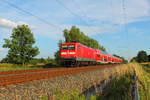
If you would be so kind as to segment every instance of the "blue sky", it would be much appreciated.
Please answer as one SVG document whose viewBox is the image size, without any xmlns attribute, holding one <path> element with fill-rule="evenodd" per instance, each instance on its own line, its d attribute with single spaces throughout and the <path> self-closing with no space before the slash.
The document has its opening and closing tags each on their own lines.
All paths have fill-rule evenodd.
<svg viewBox="0 0 150 100">
<path fill-rule="evenodd" d="M 4 58 L 7 53 L 7 49 L 1 47 L 4 43 L 3 39 L 8 38 L 11 34 L 12 29 L 18 25 L 24 24 L 28 24 L 33 32 L 36 39 L 37 40 L 35 45 L 39 47 L 41 53 L 36 57 L 43 57 L 45 58 L 49 56 L 52 57 L 54 56 L 54 52 L 58 49 L 57 44 L 60 39 L 63 39 L 63 30 L 67 28 L 68 29 L 73 25 L 78 27 L 87 35 L 97 40 L 106 48 L 109 53 L 114 54 L 114 53 L 124 57 L 128 59 L 136 55 L 139 50 L 145 50 L 150 55 L 150 48 L 149 44 L 150 40 L 150 0 L 124 0 L 124 6 L 123 8 L 123 0 L 1 0 L 0 3 L 1 4 L 0 9 L 0 59 Z M 40 21 L 34 17 L 18 10 L 12 7 L 3 1 L 8 1 L 13 4 L 49 22 L 57 26 L 48 25 Z"/>
</svg>

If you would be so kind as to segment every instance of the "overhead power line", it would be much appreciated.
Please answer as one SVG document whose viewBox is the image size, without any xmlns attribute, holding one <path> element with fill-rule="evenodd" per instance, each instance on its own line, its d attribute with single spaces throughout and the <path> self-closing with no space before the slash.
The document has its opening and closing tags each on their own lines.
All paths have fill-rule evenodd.
<svg viewBox="0 0 150 100">
<path fill-rule="evenodd" d="M 79 15 L 70 10 L 70 9 L 59 0 L 54 0 L 63 7 L 74 16 L 78 17 L 80 20 L 81 21 L 85 23 L 83 24 L 86 24 L 88 28 L 90 28 L 93 32 L 97 33 L 98 32 L 94 30 L 96 29 L 92 29 L 94 28 L 89 26 L 92 26 L 87 23 L 87 20 L 84 19 Z M 79 9 L 84 15 L 85 16 L 87 17 L 87 14 L 84 12 L 82 12 L 84 11 L 80 9 L 82 8 L 78 5 L 77 9 Z M 75 3 L 73 4 L 78 4 L 73 0 L 71 0 Z"/>
<path fill-rule="evenodd" d="M 123 24 L 124 23 L 125 30 L 127 33 L 127 28 L 125 24 L 127 24 L 127 18 L 126 9 L 125 0 L 122 0 L 122 4 L 123 14 L 123 22 L 124 20 Z"/>
<path fill-rule="evenodd" d="M 2 2 L 6 3 L 10 6 L 20 11 L 32 16 L 38 20 L 48 25 L 53 27 L 58 28 L 61 30 L 62 29 L 58 26 L 42 18 L 38 16 L 33 14 L 33 13 L 27 11 L 21 8 L 16 5 L 5 0 L 2 0 Z"/>
<path fill-rule="evenodd" d="M 85 14 L 85 10 L 84 12 L 82 8 L 81 10 L 81 7 L 77 1 L 76 0 L 72 0 L 73 3 L 77 6 L 79 7 L 76 7 L 80 10 L 83 16 L 88 17 L 86 13 Z"/>
<path fill-rule="evenodd" d="M 81 21 L 88 25 L 83 18 L 82 18 L 77 14 L 73 12 L 65 5 L 59 0 L 54 0 L 62 6 L 74 16 L 78 17 Z"/>
<path fill-rule="evenodd" d="M 125 0 L 122 0 L 122 7 L 123 15 L 124 27 L 126 38 L 127 42 L 126 40 L 127 45 L 126 48 L 127 48 L 128 56 L 129 57 L 130 55 L 131 54 L 129 45 L 130 45 L 128 37 L 128 32 L 129 34 L 128 29 L 126 23 L 127 25 L 127 11 L 126 7 Z M 129 58 L 128 58 L 128 59 L 129 59 Z"/>
</svg>

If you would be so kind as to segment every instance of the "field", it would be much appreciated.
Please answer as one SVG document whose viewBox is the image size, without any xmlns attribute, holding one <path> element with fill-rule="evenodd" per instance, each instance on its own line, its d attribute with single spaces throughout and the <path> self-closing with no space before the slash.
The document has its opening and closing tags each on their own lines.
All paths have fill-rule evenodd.
<svg viewBox="0 0 150 100">
<path fill-rule="evenodd" d="M 150 62 L 146 62 L 144 63 L 140 63 L 141 65 L 150 66 Z"/>
<path fill-rule="evenodd" d="M 23 66 L 21 65 L 7 64 L 0 64 L 0 71 L 10 71 L 23 70 L 37 69 L 39 69 L 43 67 L 43 65 L 27 65 Z"/>
<path fill-rule="evenodd" d="M 141 93 L 140 91 L 141 95 L 141 100 L 144 100 L 145 94 L 147 94 L 148 100 L 150 100 L 150 66 L 143 66 L 144 71 L 143 74 L 144 79 L 143 82 L 143 87 L 145 88 L 141 88 Z M 141 85 L 141 87 L 142 87 L 142 86 Z"/>
</svg>

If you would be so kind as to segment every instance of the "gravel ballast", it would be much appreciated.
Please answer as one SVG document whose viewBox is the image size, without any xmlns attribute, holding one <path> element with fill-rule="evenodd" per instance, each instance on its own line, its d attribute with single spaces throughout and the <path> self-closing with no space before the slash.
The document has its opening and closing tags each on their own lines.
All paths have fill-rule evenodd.
<svg viewBox="0 0 150 100">
<path fill-rule="evenodd" d="M 0 100 L 40 100 L 41 96 L 54 95 L 54 92 L 57 90 L 65 91 L 74 90 L 78 90 L 81 92 L 82 92 L 96 84 L 98 84 L 102 82 L 103 80 L 107 80 L 108 78 L 116 73 L 116 69 L 118 67 L 113 68 L 106 68 L 102 70 L 95 70 L 84 72 L 83 72 L 76 74 L 63 76 L 50 79 L 35 80 L 30 82 L 14 84 L 13 85 L 1 86 L 0 87 Z M 120 67 L 122 66 L 117 66 Z"/>
</svg>

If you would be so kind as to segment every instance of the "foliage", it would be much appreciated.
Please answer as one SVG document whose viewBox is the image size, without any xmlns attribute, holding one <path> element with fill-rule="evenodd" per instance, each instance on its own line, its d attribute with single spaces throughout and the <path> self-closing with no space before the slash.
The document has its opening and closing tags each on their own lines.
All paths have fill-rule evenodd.
<svg viewBox="0 0 150 100">
<path fill-rule="evenodd" d="M 35 40 L 33 34 L 27 25 L 20 25 L 22 26 L 17 26 L 17 27 L 13 29 L 12 34 L 10 38 L 11 39 L 3 39 L 5 40 L 5 44 L 2 46 L 5 48 L 9 48 L 9 50 L 6 58 L 5 59 L 7 62 L 17 64 L 23 64 L 27 63 L 35 56 L 39 54 L 39 51 L 37 47 L 33 47 L 33 45 L 35 42 Z"/>
<path fill-rule="evenodd" d="M 55 56 L 55 60 L 58 65 L 60 65 L 60 61 L 61 57 L 60 59 L 60 54 L 59 50 L 58 50 L 57 50 L 54 55 Z M 59 40 L 58 45 L 58 46 L 60 50 L 60 44 L 64 42 L 61 40 Z"/>
<path fill-rule="evenodd" d="M 145 67 L 144 68 L 144 69 L 146 68 L 146 72 L 145 70 L 143 70 L 143 67 L 138 64 L 136 63 L 128 63 L 130 64 L 123 65 L 123 68 L 119 68 L 118 71 L 119 73 L 120 71 L 121 76 L 119 75 L 109 84 L 108 85 L 106 88 L 106 91 L 102 94 L 104 95 L 100 96 L 98 100 L 132 100 L 131 97 L 132 97 L 131 95 L 133 91 L 130 90 L 132 90 L 131 87 L 134 83 L 135 85 L 135 81 L 133 81 L 133 75 L 136 75 L 137 76 L 137 80 L 136 82 L 139 90 L 140 100 L 150 100 L 150 77 L 149 75 L 150 73 L 146 73 L 149 72 L 150 68 L 149 67 Z M 124 73 L 126 74 L 121 74 Z"/>
<path fill-rule="evenodd" d="M 133 57 L 130 61 L 131 62 L 137 62 L 137 57 Z"/>
<path fill-rule="evenodd" d="M 48 97 L 49 96 L 43 96 L 39 99 L 42 100 L 49 100 Z"/>
<path fill-rule="evenodd" d="M 145 62 L 143 63 L 139 63 L 144 66 L 150 67 L 150 62 Z"/>
<path fill-rule="evenodd" d="M 9 59 L 6 57 L 7 58 L 3 58 L 0 62 L 1 63 L 9 63 Z"/>
<path fill-rule="evenodd" d="M 47 57 L 49 58 L 35 58 L 31 60 L 28 64 L 34 65 L 38 65 L 43 67 L 44 68 L 57 67 L 58 65 L 55 59 L 51 58 Z"/>
<path fill-rule="evenodd" d="M 55 92 L 54 100 L 87 100 L 85 97 L 85 96 L 80 94 L 80 92 L 76 90 L 66 91 L 64 93 L 58 90 Z M 96 100 L 97 99 L 96 96 L 92 96 L 94 95 L 90 96 L 90 98 L 88 100 Z M 41 100 L 48 100 L 48 96 L 43 96 L 42 95 Z"/>
<path fill-rule="evenodd" d="M 144 50 L 140 51 L 139 51 L 137 56 L 137 60 L 139 63 L 144 62 L 148 62 L 148 57 L 146 51 L 142 51 Z"/>
<path fill-rule="evenodd" d="M 56 51 L 54 57 L 55 55 L 55 61 L 58 63 L 56 64 L 60 64 L 60 55 L 59 57 L 60 53 L 59 51 L 60 50 Z"/>
<path fill-rule="evenodd" d="M 71 26 L 73 27 L 69 30 L 65 29 L 64 32 L 65 41 L 66 43 L 79 42 L 89 47 L 97 49 L 101 49 L 101 50 L 105 51 L 105 48 L 98 43 L 99 42 L 85 35 L 84 33 L 80 31 L 80 29 L 74 26 Z"/>
<path fill-rule="evenodd" d="M 34 66 L 29 66 L 27 65 L 25 66 L 13 64 L 0 64 L 0 71 L 12 71 L 21 70 L 25 70 L 38 69 L 42 68 L 42 66 L 32 65 Z"/>
<path fill-rule="evenodd" d="M 150 82 L 150 67 L 146 66 L 143 66 L 143 68 L 144 70 L 140 72 L 143 73 L 143 79 L 140 80 L 141 85 L 140 83 L 139 85 L 139 90 L 140 96 L 140 100 L 150 100 L 150 84 L 149 86 Z"/>
<path fill-rule="evenodd" d="M 73 90 L 71 91 L 67 91 L 63 93 L 59 91 L 58 91 L 54 94 L 57 94 L 54 96 L 56 96 L 55 100 L 85 100 L 85 97 L 83 96 L 79 96 L 80 92 Z"/>
<path fill-rule="evenodd" d="M 10 70 L 20 70 L 25 68 L 29 69 L 36 68 L 47 68 L 58 67 L 58 65 L 56 61 L 54 60 L 56 59 L 51 58 L 47 57 L 49 58 L 34 58 L 27 63 L 25 64 L 27 65 L 22 65 L 14 64 L 6 63 L 2 62 L 0 65 L 0 69 L 1 71 Z"/>
<path fill-rule="evenodd" d="M 110 84 L 109 83 L 107 87 L 106 88 L 106 89 L 103 94 L 105 95 L 101 96 L 100 96 L 98 100 L 132 100 L 132 94 L 131 96 L 132 92 L 132 83 L 133 85 L 132 80 L 132 75 L 129 74 L 121 77 L 117 77 L 112 80 Z"/>
<path fill-rule="evenodd" d="M 31 60 L 30 61 L 28 64 L 34 64 L 32 65 L 41 64 L 45 64 L 49 63 L 52 59 L 48 59 L 40 58 L 34 58 Z"/>
<path fill-rule="evenodd" d="M 139 51 L 136 57 L 134 57 L 129 61 L 132 62 L 140 62 L 138 63 L 148 62 L 150 58 L 150 56 L 147 55 L 146 51 L 142 51 L 144 50 L 140 51 Z"/>
</svg>

